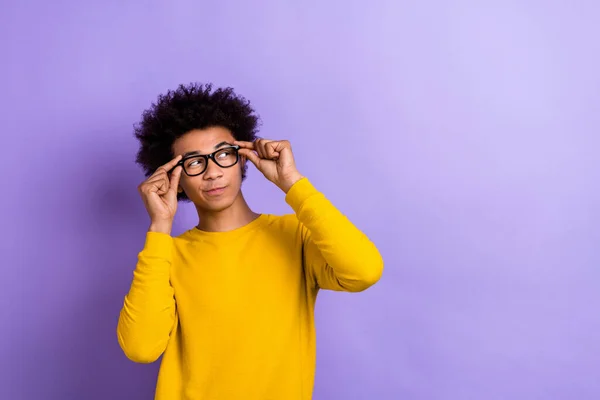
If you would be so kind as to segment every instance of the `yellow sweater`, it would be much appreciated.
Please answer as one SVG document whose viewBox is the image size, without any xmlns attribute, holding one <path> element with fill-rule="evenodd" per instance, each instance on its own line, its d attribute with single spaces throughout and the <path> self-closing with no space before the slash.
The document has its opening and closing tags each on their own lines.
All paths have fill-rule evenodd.
<svg viewBox="0 0 600 400">
<path fill-rule="evenodd" d="M 309 400 L 312 396 L 316 359 L 314 308 L 319 289 L 355 292 L 364 290 L 379 280 L 383 269 L 383 261 L 375 245 L 304 178 L 296 183 L 286 195 L 286 201 L 296 213 L 282 216 L 264 214 L 245 226 L 229 232 L 207 232 L 194 228 L 175 238 L 165 234 L 148 232 L 143 250 L 139 254 L 131 288 L 124 301 L 117 328 L 118 341 L 126 356 L 135 362 L 146 363 L 154 362 L 163 354 L 156 390 L 156 400 Z"/>
</svg>

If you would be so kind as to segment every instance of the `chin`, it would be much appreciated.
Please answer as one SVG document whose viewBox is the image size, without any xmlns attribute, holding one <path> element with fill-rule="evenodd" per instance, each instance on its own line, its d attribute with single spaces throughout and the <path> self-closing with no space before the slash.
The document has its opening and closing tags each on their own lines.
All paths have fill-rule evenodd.
<svg viewBox="0 0 600 400">
<path fill-rule="evenodd" d="M 232 202 L 203 202 L 198 206 L 202 209 L 206 211 L 214 212 L 214 213 L 223 211 L 229 208 L 234 203 Z"/>
</svg>

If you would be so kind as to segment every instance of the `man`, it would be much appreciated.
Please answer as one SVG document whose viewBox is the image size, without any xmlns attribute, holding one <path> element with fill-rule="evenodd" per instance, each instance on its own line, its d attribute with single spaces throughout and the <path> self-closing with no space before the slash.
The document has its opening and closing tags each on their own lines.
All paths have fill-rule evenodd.
<svg viewBox="0 0 600 400">
<path fill-rule="evenodd" d="M 363 291 L 379 280 L 383 269 L 383 261 L 375 245 L 328 201 L 297 169 L 289 141 L 256 138 L 258 119 L 249 103 L 229 88 L 213 90 L 211 85 L 190 84 L 161 96 L 144 115 L 134 131 L 141 144 L 136 161 L 144 168 L 147 179 L 138 188 L 150 218 L 150 224 L 119 319 L 117 330 L 119 344 L 128 358 L 139 363 L 151 363 L 163 355 L 154 399 L 243 400 L 307 400 L 312 398 L 316 358 L 314 309 L 319 289 L 354 292 Z M 248 160 L 269 180 L 280 188 L 294 213 L 282 216 L 255 213 L 248 206 L 240 189 L 245 176 Z M 170 235 L 178 201 L 192 201 L 198 212 L 199 224 L 176 237 Z"/>
</svg>

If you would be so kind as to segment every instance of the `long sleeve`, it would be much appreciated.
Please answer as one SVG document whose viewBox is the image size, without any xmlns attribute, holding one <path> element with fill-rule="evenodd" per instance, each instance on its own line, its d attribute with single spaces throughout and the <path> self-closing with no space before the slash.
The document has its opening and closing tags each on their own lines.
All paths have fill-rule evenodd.
<svg viewBox="0 0 600 400">
<path fill-rule="evenodd" d="M 148 232 L 143 250 L 138 255 L 138 262 L 133 274 L 133 279 L 129 292 L 125 297 L 123 307 L 120 313 L 117 329 L 118 342 L 127 357 L 133 361 L 143 363 L 150 363 L 158 359 L 165 349 L 176 320 L 176 308 L 174 296 L 174 290 L 170 283 L 170 270 L 172 261 L 173 239 L 170 235 L 154 232 Z"/>
<path fill-rule="evenodd" d="M 303 227 L 304 262 L 308 277 L 318 288 L 340 291 L 357 292 L 365 290 L 379 280 L 383 271 L 383 260 L 378 250 L 372 241 L 361 231 L 350 222 L 324 195 L 314 188 L 307 178 L 303 178 L 292 186 L 286 196 L 286 201 L 292 208 Z"/>
</svg>

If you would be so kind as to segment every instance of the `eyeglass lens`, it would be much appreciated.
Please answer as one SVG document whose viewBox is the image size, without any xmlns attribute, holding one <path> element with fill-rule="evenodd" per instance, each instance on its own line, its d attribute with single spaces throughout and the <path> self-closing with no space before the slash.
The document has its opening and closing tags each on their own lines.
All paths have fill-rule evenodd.
<svg viewBox="0 0 600 400">
<path fill-rule="evenodd" d="M 219 167 L 225 168 L 233 166 L 238 161 L 238 154 L 235 148 L 226 148 L 213 153 L 214 157 L 213 159 Z M 192 175 L 203 173 L 207 166 L 207 158 L 203 156 L 196 156 L 184 160 L 183 166 L 187 174 Z"/>
</svg>

